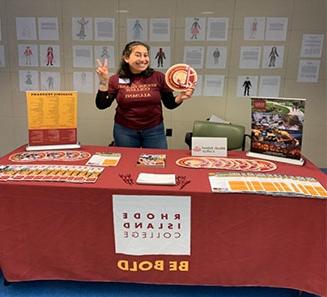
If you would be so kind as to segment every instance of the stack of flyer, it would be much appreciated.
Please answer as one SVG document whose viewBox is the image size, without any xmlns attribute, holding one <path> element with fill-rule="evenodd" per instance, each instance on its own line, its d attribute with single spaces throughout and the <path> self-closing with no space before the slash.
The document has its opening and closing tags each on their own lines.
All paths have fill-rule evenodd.
<svg viewBox="0 0 327 297">
<path fill-rule="evenodd" d="M 278 174 L 253 173 L 239 172 L 228 172 L 226 173 L 209 173 L 209 180 L 212 192 L 235 193 L 254 193 L 280 196 L 317 198 L 326 199 L 327 197 L 327 190 L 321 185 L 317 179 L 310 177 L 294 176 L 290 176 Z"/>
<path fill-rule="evenodd" d="M 102 172 L 103 168 L 99 167 L 95 167 L 79 165 L 0 165 L 0 181 L 44 181 L 59 182 L 82 183 L 95 183 Z"/>
</svg>

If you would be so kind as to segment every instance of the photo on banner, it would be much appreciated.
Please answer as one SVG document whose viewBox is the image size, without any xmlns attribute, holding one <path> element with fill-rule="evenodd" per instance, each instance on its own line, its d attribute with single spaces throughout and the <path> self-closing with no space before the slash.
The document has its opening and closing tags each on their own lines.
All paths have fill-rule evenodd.
<svg viewBox="0 0 327 297">
<path fill-rule="evenodd" d="M 251 97 L 251 104 L 252 108 L 251 115 L 251 146 L 247 156 L 257 157 L 279 161 L 299 165 L 303 165 L 303 161 L 301 153 L 303 134 L 304 115 L 305 105 L 305 99 L 295 98 L 267 97 Z"/>
</svg>

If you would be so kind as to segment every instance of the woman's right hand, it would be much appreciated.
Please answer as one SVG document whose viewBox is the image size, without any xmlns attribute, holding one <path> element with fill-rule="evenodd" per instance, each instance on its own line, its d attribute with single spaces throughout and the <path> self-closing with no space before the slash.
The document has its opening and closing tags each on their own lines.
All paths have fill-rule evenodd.
<svg viewBox="0 0 327 297">
<path fill-rule="evenodd" d="M 99 59 L 95 60 L 97 61 L 98 66 L 96 70 L 97 76 L 98 74 L 99 82 L 100 84 L 99 89 L 104 91 L 108 90 L 109 76 L 108 64 L 108 60 L 106 59 L 105 58 L 103 64 Z"/>
</svg>

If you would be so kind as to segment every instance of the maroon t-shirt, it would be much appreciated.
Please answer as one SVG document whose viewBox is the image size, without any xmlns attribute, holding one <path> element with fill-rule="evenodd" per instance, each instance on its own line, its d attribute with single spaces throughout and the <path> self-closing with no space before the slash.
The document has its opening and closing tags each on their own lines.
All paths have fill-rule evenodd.
<svg viewBox="0 0 327 297">
<path fill-rule="evenodd" d="M 120 78 L 116 75 L 111 76 L 109 82 L 109 94 L 113 94 L 115 96 L 118 105 L 116 109 L 115 122 L 131 129 L 144 129 L 153 127 L 159 124 L 163 121 L 161 98 L 161 93 L 168 92 L 172 92 L 165 82 L 164 74 L 160 72 L 154 71 L 150 77 L 145 77 L 141 75 L 136 75 L 131 78 Z"/>
</svg>

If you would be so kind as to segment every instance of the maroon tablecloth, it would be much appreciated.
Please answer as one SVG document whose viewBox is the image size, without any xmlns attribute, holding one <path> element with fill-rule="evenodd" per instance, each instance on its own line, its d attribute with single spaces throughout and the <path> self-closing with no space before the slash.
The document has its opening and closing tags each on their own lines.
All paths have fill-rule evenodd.
<svg viewBox="0 0 327 297">
<path fill-rule="evenodd" d="M 327 200 L 302 198 L 278 197 L 255 194 L 219 194 L 211 192 L 207 173 L 217 170 L 183 168 L 176 165 L 174 161 L 191 153 L 185 150 L 156 150 L 107 147 L 84 146 L 80 149 L 94 153 L 99 151 L 121 152 L 122 157 L 117 167 L 107 167 L 95 184 L 80 184 L 48 182 L 17 182 L 13 181 L 0 183 L 0 267 L 7 281 L 42 280 L 54 279 L 98 281 L 133 282 L 165 284 L 193 284 L 239 286 L 264 286 L 292 288 L 327 296 L 326 255 L 326 230 Z M 112 194 L 137 195 L 165 195 L 182 196 L 189 195 L 191 199 L 191 255 L 126 255 L 115 252 L 112 205 Z M 134 182 L 139 172 L 164 173 L 174 173 L 179 176 L 184 176 L 192 181 L 181 190 L 179 186 L 127 185 L 119 175 L 130 174 Z M 326 176 L 308 160 L 303 167 L 280 163 L 274 173 L 315 177 L 327 188 Z M 135 165 L 140 153 L 166 153 L 167 163 L 165 168 L 140 168 Z M 188 269 L 157 269 L 137 269 L 140 263 L 156 263 L 188 263 Z M 230 152 L 229 157 L 244 157 L 244 152 Z M 0 159 L 0 164 L 9 164 L 8 155 Z M 125 271 L 119 265 L 122 261 L 129 267 Z M 85 160 L 68 164 L 86 164 Z M 23 151 L 23 146 L 14 152 Z"/>
</svg>

